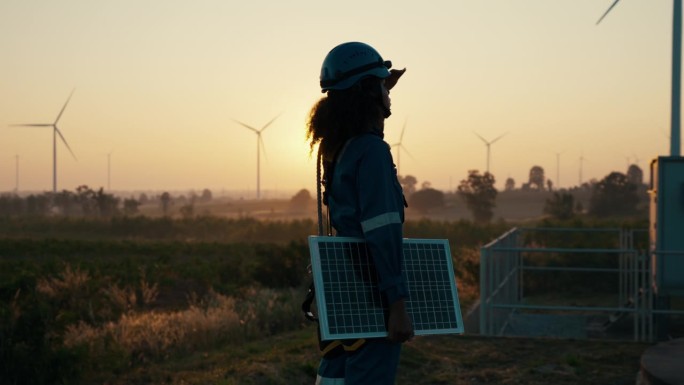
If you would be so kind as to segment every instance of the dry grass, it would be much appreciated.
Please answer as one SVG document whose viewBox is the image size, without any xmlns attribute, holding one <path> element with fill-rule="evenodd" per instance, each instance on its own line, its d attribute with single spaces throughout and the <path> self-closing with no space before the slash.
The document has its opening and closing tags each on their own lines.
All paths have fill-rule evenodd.
<svg viewBox="0 0 684 385">
<path fill-rule="evenodd" d="M 404 347 L 396 385 L 474 384 L 517 384 L 536 385 L 559 384 L 563 385 L 592 384 L 633 385 L 639 368 L 639 357 L 648 345 L 629 342 L 616 342 L 526 338 L 492 338 L 467 336 L 452 336 L 418 337 Z M 106 379 L 110 385 L 157 383 L 195 385 L 203 384 L 244 385 L 310 385 L 314 383 L 319 360 L 314 327 L 305 330 L 280 334 L 240 346 L 226 345 L 211 351 L 201 351 L 161 363 L 138 367 L 116 377 Z"/>
<path fill-rule="evenodd" d="M 105 354 L 114 342 L 130 360 L 131 364 L 138 364 L 200 349 L 209 349 L 224 343 L 242 343 L 253 338 L 299 327 L 298 312 L 293 292 L 278 292 L 266 289 L 250 289 L 245 298 L 240 300 L 213 292 L 199 301 L 196 296 L 191 296 L 192 301 L 187 309 L 178 311 L 166 312 L 146 311 L 125 313 L 116 321 L 97 326 L 82 322 L 68 326 L 64 335 L 64 345 L 71 348 L 86 347 L 92 355 Z M 287 313 L 291 314 L 288 321 Z"/>
</svg>

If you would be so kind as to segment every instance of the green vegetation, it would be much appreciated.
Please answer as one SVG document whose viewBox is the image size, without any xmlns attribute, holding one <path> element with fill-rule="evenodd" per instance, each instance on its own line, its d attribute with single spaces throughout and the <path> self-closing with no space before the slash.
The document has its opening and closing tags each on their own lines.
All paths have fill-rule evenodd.
<svg viewBox="0 0 684 385">
<path fill-rule="evenodd" d="M 0 383 L 21 384 L 90 383 L 312 383 L 318 358 L 311 328 L 298 309 L 309 279 L 306 273 L 309 257 L 306 237 L 316 231 L 311 220 L 261 221 L 249 218 L 228 219 L 208 216 L 175 219 L 138 217 L 87 218 L 86 217 L 0 217 L 0 319 Z M 444 222 L 423 220 L 406 222 L 404 235 L 415 238 L 449 238 L 464 312 L 477 297 L 479 281 L 479 248 L 512 227 L 504 222 L 476 225 L 468 221 Z M 467 338 L 445 338 L 446 344 L 441 346 L 438 339 L 422 339 L 407 347 L 402 383 L 448 383 L 463 381 L 467 374 L 483 380 L 501 379 L 504 373 L 492 370 L 474 375 L 466 364 L 459 366 L 458 361 L 469 362 L 468 354 L 452 350 Z M 554 358 L 563 368 L 582 369 L 595 361 L 578 353 Z M 603 241 L 560 237 L 548 234 L 529 240 L 548 244 Z M 585 222 L 577 218 L 570 225 L 576 227 L 627 226 L 631 223 Z M 451 372 L 446 369 L 436 355 L 441 354 L 460 369 Z M 427 376 L 422 364 L 435 369 L 435 374 Z M 559 222 L 544 222 L 543 226 L 556 226 Z M 479 339 L 480 347 L 489 343 Z"/>
<path fill-rule="evenodd" d="M 496 205 L 496 197 L 498 193 L 494 187 L 495 179 L 493 175 L 487 172 L 481 175 L 477 170 L 470 170 L 467 180 L 462 180 L 457 189 L 459 195 L 465 200 L 468 210 L 471 212 L 475 222 L 480 223 L 486 223 L 490 222 L 494 215 L 493 210 Z"/>
</svg>

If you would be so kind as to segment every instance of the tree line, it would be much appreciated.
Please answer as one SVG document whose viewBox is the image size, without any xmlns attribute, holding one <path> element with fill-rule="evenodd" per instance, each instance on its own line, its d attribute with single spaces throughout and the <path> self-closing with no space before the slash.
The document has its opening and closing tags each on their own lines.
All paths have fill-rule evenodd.
<svg viewBox="0 0 684 385">
<path fill-rule="evenodd" d="M 136 215 L 140 213 L 139 209 L 141 205 L 154 203 L 159 205 L 164 215 L 168 214 L 172 205 L 180 202 L 180 213 L 184 216 L 194 216 L 194 206 L 196 202 L 207 202 L 212 200 L 212 192 L 205 188 L 199 196 L 192 191 L 188 197 L 183 196 L 175 198 L 167 192 L 151 197 L 142 192 L 138 197 L 122 198 L 106 192 L 102 187 L 96 190 L 85 185 L 80 185 L 74 191 L 64 190 L 56 193 L 46 192 L 39 194 L 31 194 L 23 198 L 15 193 L 0 195 L 0 216 L 4 217 L 23 216 L 41 217 L 58 215 L 72 217 L 107 218 L 119 215 Z"/>
<path fill-rule="evenodd" d="M 517 191 L 533 193 L 538 192 L 553 193 L 545 201 L 542 213 L 554 219 L 567 220 L 579 215 L 587 215 L 599 218 L 640 216 L 646 214 L 646 209 L 642 203 L 646 200 L 647 189 L 643 182 L 643 171 L 636 165 L 631 165 L 626 173 L 612 172 L 600 180 L 591 180 L 579 186 L 567 189 L 554 189 L 552 181 L 545 178 L 543 168 L 536 166 L 531 167 L 528 181 L 516 189 L 515 181 L 511 178 L 506 179 L 503 193 L 512 193 Z M 461 180 L 454 194 L 463 202 L 476 223 L 489 223 L 493 218 L 499 192 L 495 187 L 496 178 L 489 172 L 481 173 L 477 170 L 469 170 L 466 178 Z M 423 182 L 420 189 L 416 188 L 417 180 L 413 175 L 398 176 L 410 207 L 421 212 L 426 212 L 444 207 L 448 195 L 431 187 L 430 182 Z M 579 193 L 590 193 L 589 205 L 586 209 L 577 198 Z"/>
</svg>

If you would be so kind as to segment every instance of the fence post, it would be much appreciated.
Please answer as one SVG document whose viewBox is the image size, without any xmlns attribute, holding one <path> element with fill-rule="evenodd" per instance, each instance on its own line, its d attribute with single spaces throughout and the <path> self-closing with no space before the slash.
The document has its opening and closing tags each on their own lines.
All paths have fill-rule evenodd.
<svg viewBox="0 0 684 385">
<path fill-rule="evenodd" d="M 489 331 L 487 327 L 488 323 L 487 321 L 488 315 L 488 303 L 487 282 L 488 275 L 487 274 L 487 247 L 481 247 L 480 250 L 480 320 L 479 318 L 480 326 L 480 333 L 483 335 L 489 335 Z"/>
</svg>

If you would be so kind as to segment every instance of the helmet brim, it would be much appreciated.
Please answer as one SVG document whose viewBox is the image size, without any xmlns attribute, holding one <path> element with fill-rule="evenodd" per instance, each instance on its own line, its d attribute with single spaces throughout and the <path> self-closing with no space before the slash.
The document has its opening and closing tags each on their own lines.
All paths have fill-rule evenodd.
<svg viewBox="0 0 684 385">
<path fill-rule="evenodd" d="M 372 76 L 382 79 L 384 79 L 390 76 L 390 72 L 388 68 L 384 67 L 378 67 L 373 69 L 357 75 L 355 75 L 340 81 L 333 85 L 322 89 L 322 93 L 328 90 L 340 90 L 349 88 L 359 81 L 363 78 L 367 77 Z"/>
</svg>

